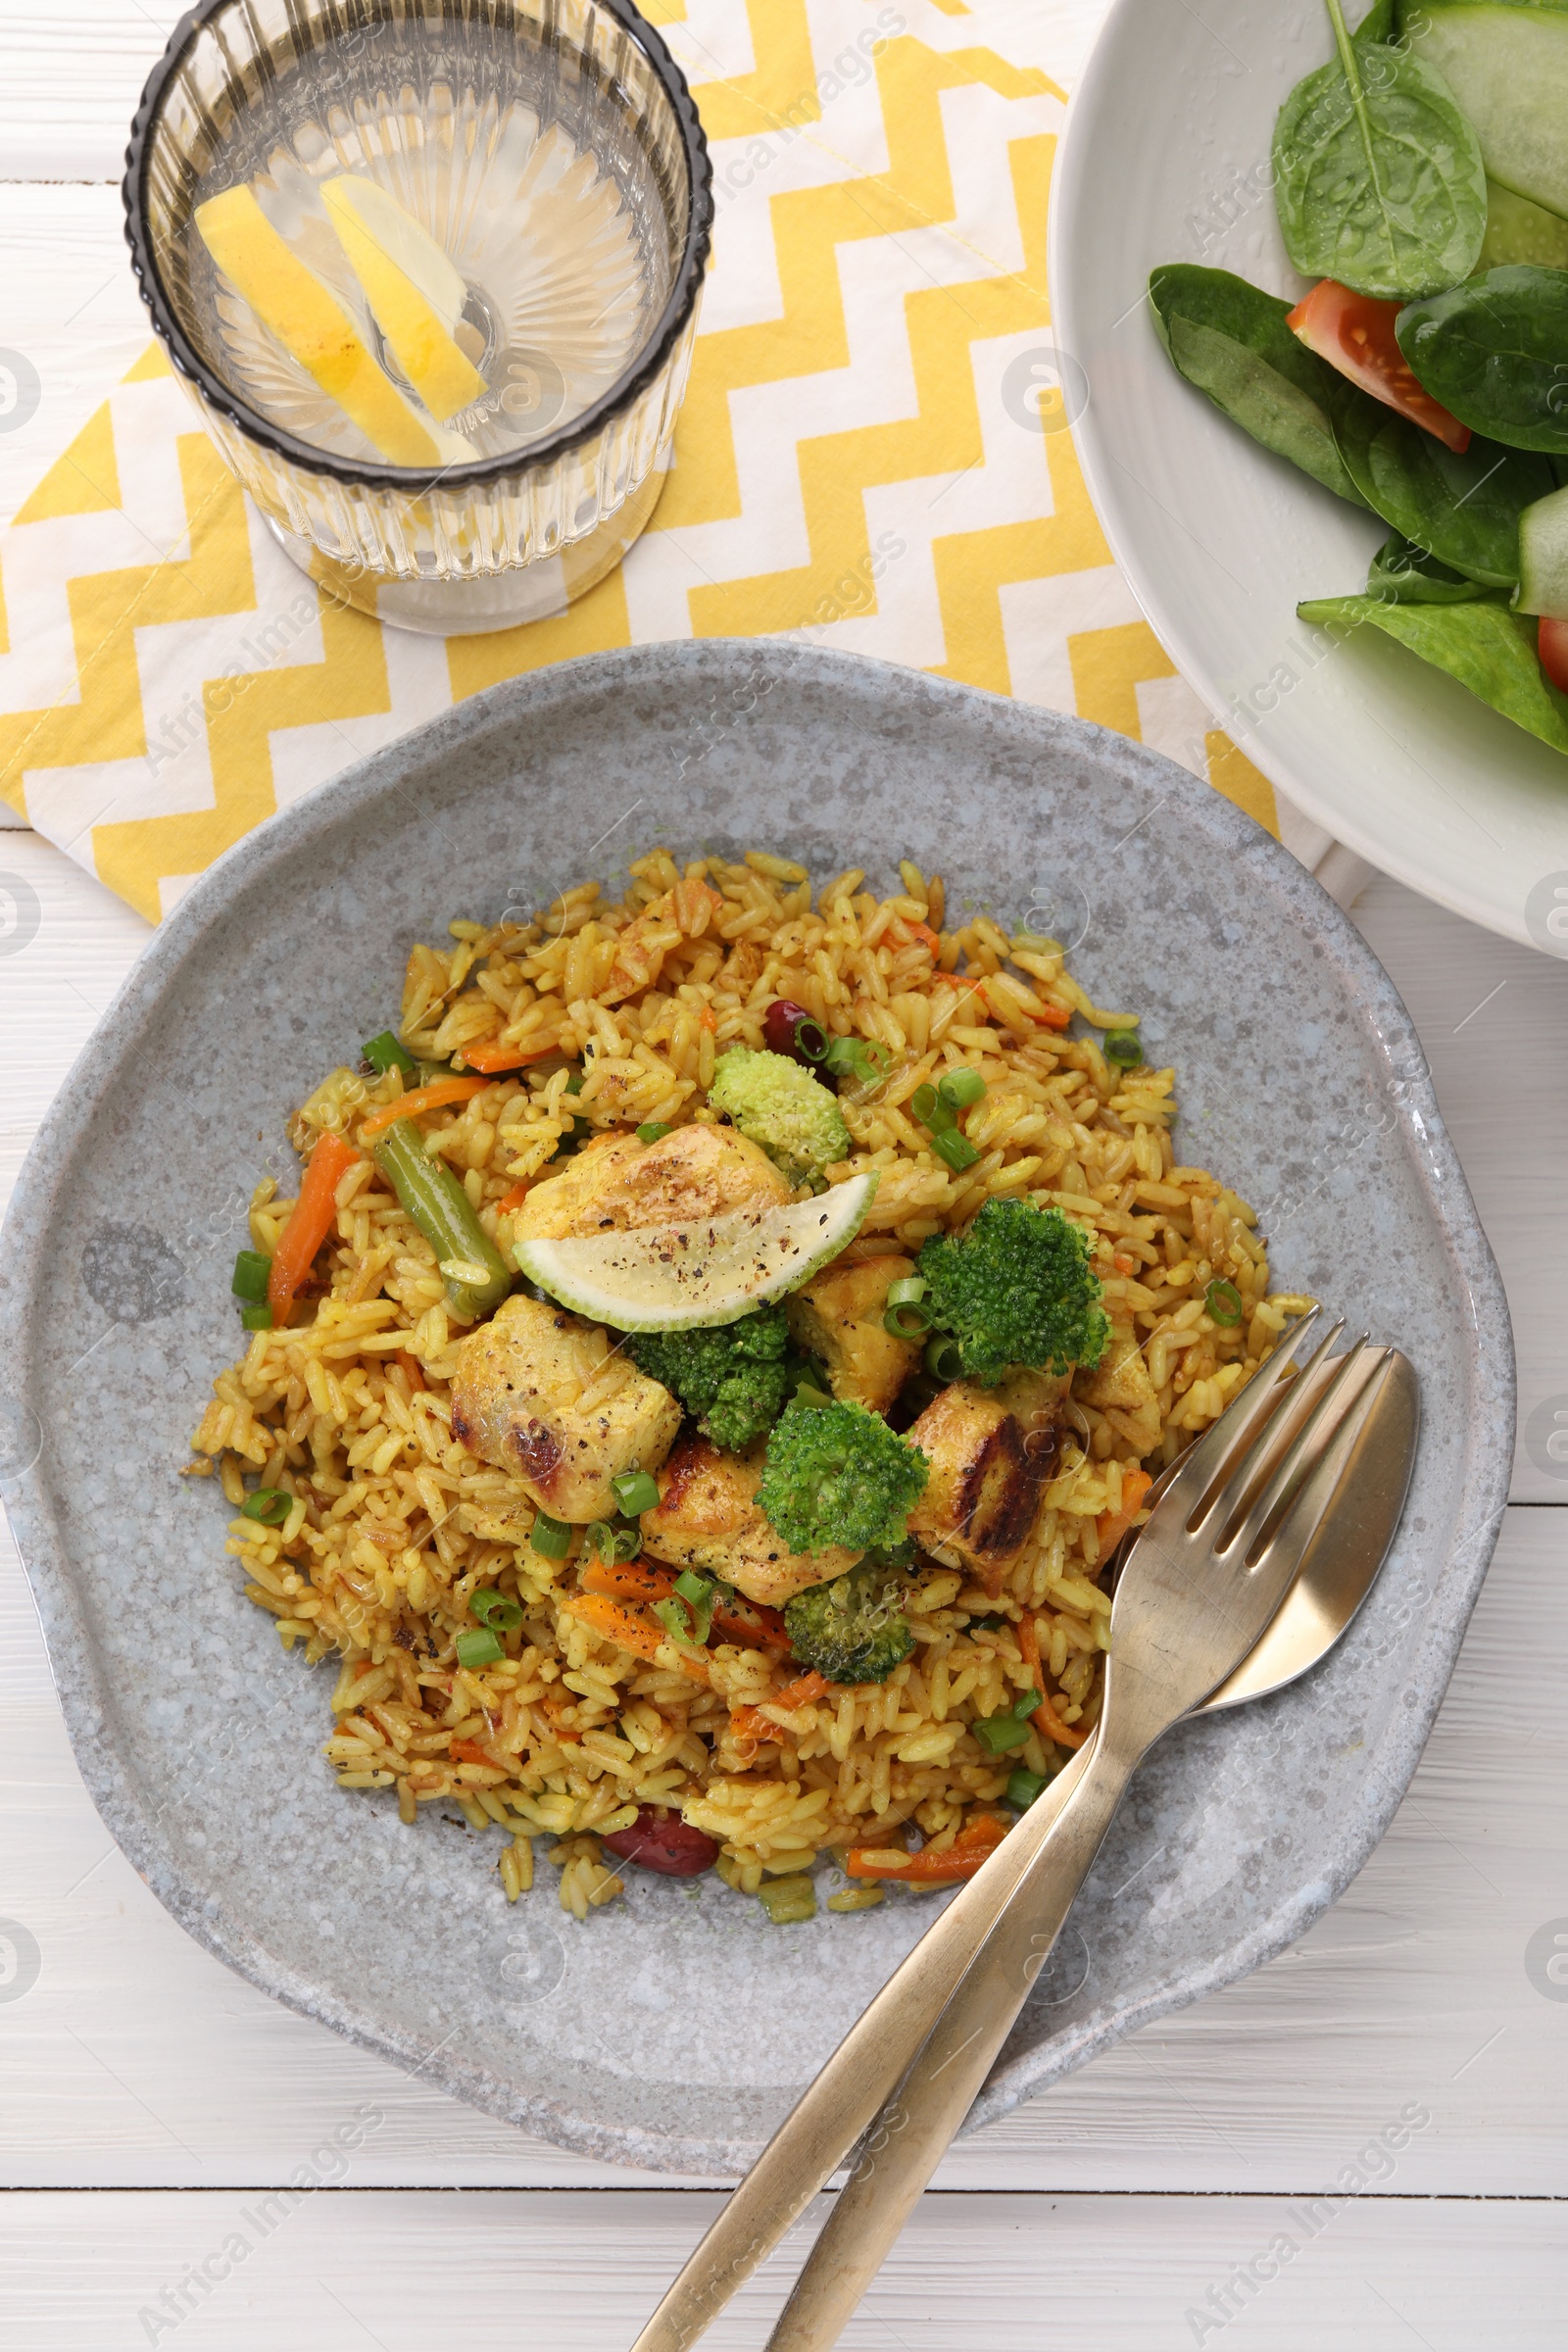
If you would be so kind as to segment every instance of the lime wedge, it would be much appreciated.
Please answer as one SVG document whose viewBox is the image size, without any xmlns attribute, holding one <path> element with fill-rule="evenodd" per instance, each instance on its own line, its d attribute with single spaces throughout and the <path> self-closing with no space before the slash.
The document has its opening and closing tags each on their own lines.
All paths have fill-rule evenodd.
<svg viewBox="0 0 1568 2352">
<path fill-rule="evenodd" d="M 323 182 L 319 191 L 336 233 L 397 365 L 432 416 L 443 420 L 470 405 L 486 392 L 485 380 L 454 339 L 466 297 L 466 285 L 444 251 L 420 224 L 375 182 L 356 174 L 343 174 Z"/>
<path fill-rule="evenodd" d="M 347 312 L 270 222 L 249 186 L 240 184 L 206 202 L 194 214 L 196 225 L 216 264 L 270 332 L 327 395 L 341 406 L 381 456 L 396 466 L 428 466 L 439 461 L 438 444 L 409 402 L 377 365 Z"/>
<path fill-rule="evenodd" d="M 564 1305 L 600 1323 L 624 1331 L 662 1331 L 725 1325 L 800 1286 L 839 1254 L 858 1231 L 876 1189 L 876 1174 L 869 1172 L 811 1200 L 779 1207 L 755 1207 L 689 1225 L 632 1228 L 593 1236 L 528 1240 L 515 1246 L 519 1269 Z"/>
</svg>

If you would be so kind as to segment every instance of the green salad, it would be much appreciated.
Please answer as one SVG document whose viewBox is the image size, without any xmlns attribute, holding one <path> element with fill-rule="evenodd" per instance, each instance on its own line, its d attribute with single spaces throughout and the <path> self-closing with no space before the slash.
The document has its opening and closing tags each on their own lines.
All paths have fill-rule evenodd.
<svg viewBox="0 0 1568 2352">
<path fill-rule="evenodd" d="M 1334 54 L 1290 95 L 1277 122 L 1270 170 L 1284 240 L 1293 266 L 1318 282 L 1295 308 L 1227 271 L 1178 263 L 1154 270 L 1150 289 L 1156 326 L 1176 368 L 1255 440 L 1390 527 L 1362 591 L 1302 601 L 1299 616 L 1340 638 L 1367 624 L 1448 675 L 1513 722 L 1568 755 L 1568 0 L 1377 0 L 1352 36 L 1342 0 L 1325 0 Z"/>
</svg>

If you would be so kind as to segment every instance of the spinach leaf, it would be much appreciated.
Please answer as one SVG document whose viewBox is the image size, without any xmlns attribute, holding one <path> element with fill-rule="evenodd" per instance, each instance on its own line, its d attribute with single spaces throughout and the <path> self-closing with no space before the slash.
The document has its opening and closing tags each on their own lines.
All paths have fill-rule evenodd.
<svg viewBox="0 0 1568 2352">
<path fill-rule="evenodd" d="M 1396 322 L 1398 344 L 1423 386 L 1468 425 L 1512 448 L 1559 455 L 1568 453 L 1568 270 L 1516 265 L 1495 269 L 1434 299 L 1410 304 Z"/>
<path fill-rule="evenodd" d="M 1385 299 L 1407 299 L 1437 292 L 1469 276 L 1481 251 L 1487 220 L 1486 173 L 1476 134 L 1441 76 L 1412 52 L 1362 32 L 1351 42 L 1341 0 L 1328 0 L 1338 57 L 1299 83 L 1278 116 L 1273 151 L 1279 218 L 1290 260 L 1307 276 L 1334 278 L 1359 292 Z"/>
<path fill-rule="evenodd" d="M 1392 42 L 1396 38 L 1396 0 L 1375 0 L 1373 4 L 1357 29 L 1355 40 L 1358 48 Z"/>
<path fill-rule="evenodd" d="M 1227 272 L 1189 265 L 1172 265 L 1154 270 L 1150 284 L 1156 325 L 1179 371 L 1254 439 L 1352 504 L 1365 505 L 1339 453 L 1334 421 L 1343 405 L 1360 402 L 1381 418 L 1388 413 L 1303 345 L 1286 324 L 1291 305 Z"/>
<path fill-rule="evenodd" d="M 1346 410 L 1336 414 L 1337 437 L 1347 467 L 1368 504 L 1393 527 L 1440 561 L 1485 587 L 1512 587 L 1519 577 L 1518 519 L 1524 509 L 1555 486 L 1544 459 L 1506 450 L 1477 436 L 1461 456 L 1407 419 L 1383 413 L 1369 430 L 1362 412 Z"/>
<path fill-rule="evenodd" d="M 1403 603 L 1453 604 L 1480 601 L 1476 583 L 1437 560 L 1396 530 L 1372 559 L 1366 593 Z M 1483 591 L 1484 599 L 1508 596 L 1506 588 Z"/>
<path fill-rule="evenodd" d="M 1369 595 L 1310 601 L 1298 607 L 1299 617 L 1343 641 L 1369 624 L 1458 681 L 1480 700 L 1558 752 L 1568 754 L 1568 699 L 1549 686 L 1536 652 L 1537 624 L 1510 612 L 1502 603 L 1486 601 L 1441 606 L 1393 602 Z"/>
</svg>

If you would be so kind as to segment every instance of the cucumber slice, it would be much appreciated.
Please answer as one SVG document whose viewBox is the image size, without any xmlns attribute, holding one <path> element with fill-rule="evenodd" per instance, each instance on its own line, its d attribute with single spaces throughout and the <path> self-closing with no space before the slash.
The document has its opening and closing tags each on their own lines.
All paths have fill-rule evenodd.
<svg viewBox="0 0 1568 2352">
<path fill-rule="evenodd" d="M 1400 30 L 1424 60 L 1443 76 L 1477 132 L 1489 176 L 1510 191 L 1568 218 L 1568 9 L 1563 0 L 1399 0 Z"/>
<path fill-rule="evenodd" d="M 1523 613 L 1568 620 L 1568 489 L 1561 489 L 1526 509 L 1520 518 L 1520 582 L 1513 607 Z"/>
<path fill-rule="evenodd" d="M 732 1212 L 690 1227 L 634 1228 L 586 1237 L 535 1238 L 518 1243 L 515 1253 L 520 1271 L 567 1308 L 621 1331 L 658 1332 L 723 1326 L 801 1286 L 849 1246 L 863 1220 L 877 1187 L 876 1172 L 867 1172 L 809 1200 L 779 1207 Z"/>
<path fill-rule="evenodd" d="M 1489 212 L 1486 235 L 1474 275 L 1482 275 L 1494 268 L 1518 265 L 1568 270 L 1568 220 L 1489 178 L 1488 185 Z"/>
</svg>

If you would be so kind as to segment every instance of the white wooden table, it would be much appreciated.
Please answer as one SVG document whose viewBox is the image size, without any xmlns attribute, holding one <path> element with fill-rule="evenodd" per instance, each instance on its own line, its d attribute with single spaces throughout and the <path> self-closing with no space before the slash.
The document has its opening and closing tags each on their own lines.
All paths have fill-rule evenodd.
<svg viewBox="0 0 1568 2352">
<path fill-rule="evenodd" d="M 877 2352 L 1002 2352 L 1088 2342 L 1146 2352 L 1218 2340 L 1287 2352 L 1560 2351 L 1568 2339 L 1568 2192 L 1563 2107 L 1568 2071 L 1568 1991 L 1526 1963 L 1533 1936 L 1568 1915 L 1567 1492 L 1522 1455 L 1497 1557 L 1428 1752 L 1392 1831 L 1342 1903 L 1293 1951 L 1231 1991 L 1142 2034 L 955 2153 L 846 2343 Z M 156 1904 L 103 1830 L 73 1765 L 24 1576 L 0 1535 L 0 1911 L 37 1938 L 43 1967 L 24 1998 L 0 2002 L 0 2339 L 20 2352 L 106 2352 L 178 2336 L 180 2352 L 447 2350 L 460 2340 L 619 2352 L 713 2209 L 713 2193 L 570 2159 L 460 2106 L 270 2003 L 199 1950 Z M 0 346 L 26 352 L 43 378 L 38 414 L 0 440 L 0 522 L 146 340 L 120 241 L 119 151 L 144 74 L 178 10 L 169 0 L 0 0 Z M 1568 1105 L 1561 1056 L 1568 969 L 1494 939 L 1379 879 L 1354 911 L 1413 1011 L 1514 1306 L 1524 1412 L 1567 1387 L 1568 1254 L 1561 1242 Z M 0 868 L 26 876 L 43 907 L 37 938 L 0 965 L 0 1195 L 55 1090 L 148 936 L 141 921 L 29 832 L 0 841 Z M 254 2214 L 356 2110 L 375 2118 L 350 2167 L 263 2238 Z M 1430 2120 L 1313 2235 L 1297 2202 L 1343 2178 L 1368 2143 L 1413 2107 Z M 762 2343 L 779 2282 L 766 2273 L 711 2340 L 736 2350 Z M 1026 0 L 1061 24 L 1063 72 L 1075 68 L 1102 0 Z M 225 2277 L 224 2239 L 239 2229 L 255 2249 Z M 972 0 L 982 21 L 1021 0 Z"/>
</svg>

